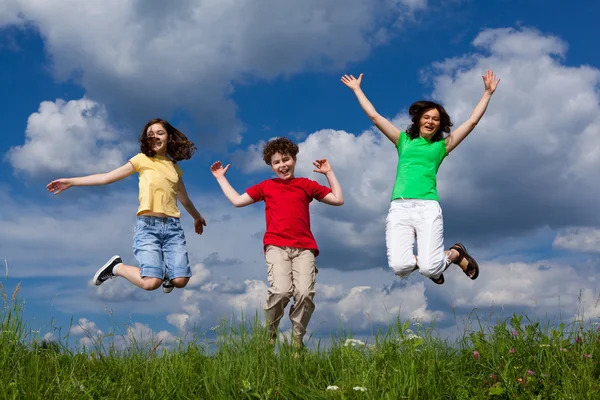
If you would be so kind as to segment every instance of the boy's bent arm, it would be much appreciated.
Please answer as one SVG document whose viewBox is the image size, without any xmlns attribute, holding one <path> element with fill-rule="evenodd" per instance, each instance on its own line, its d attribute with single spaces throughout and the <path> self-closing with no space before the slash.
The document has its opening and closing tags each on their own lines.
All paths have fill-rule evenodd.
<svg viewBox="0 0 600 400">
<path fill-rule="evenodd" d="M 337 206 L 340 206 L 344 204 L 344 201 L 342 189 L 332 169 L 325 174 L 327 178 L 329 185 L 331 189 L 331 193 L 328 194 L 322 199 L 320 201 L 326 204 Z"/>
<path fill-rule="evenodd" d="M 254 201 L 246 192 L 241 195 L 233 188 L 224 175 L 216 178 L 223 192 L 230 202 L 236 207 L 243 207 L 254 203 Z"/>
</svg>

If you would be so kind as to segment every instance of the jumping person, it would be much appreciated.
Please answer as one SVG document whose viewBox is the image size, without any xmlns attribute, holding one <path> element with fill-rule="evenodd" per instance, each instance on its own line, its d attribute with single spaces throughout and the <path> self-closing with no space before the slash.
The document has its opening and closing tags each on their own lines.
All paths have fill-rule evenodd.
<svg viewBox="0 0 600 400">
<path fill-rule="evenodd" d="M 225 176 L 230 165 L 224 166 L 218 161 L 211 165 L 211 170 L 225 195 L 234 206 L 243 207 L 262 200 L 265 201 L 266 230 L 263 241 L 268 278 L 270 285 L 265 307 L 266 316 L 272 343 L 274 342 L 279 324 L 290 298 L 294 297 L 294 303 L 290 310 L 289 316 L 292 323 L 294 340 L 298 348 L 302 348 L 307 325 L 315 308 L 313 301 L 315 292 L 314 288 L 317 271 L 315 259 L 320 252 L 310 228 L 309 203 L 314 199 L 330 205 L 341 206 L 344 201 L 341 187 L 327 159 L 316 160 L 313 164 L 316 172 L 325 175 L 330 187 L 325 187 L 310 179 L 295 177 L 296 156 L 299 151 L 298 146 L 288 138 L 275 138 L 266 143 L 263 150 L 263 159 L 272 169 L 277 178 L 265 180 L 249 188 L 241 195 L 230 185 Z"/>
<path fill-rule="evenodd" d="M 90 186 L 111 184 L 138 172 L 139 176 L 139 203 L 133 241 L 133 253 L 140 267 L 125 265 L 117 254 L 96 272 L 93 278 L 94 285 L 100 285 L 108 279 L 121 276 L 142 289 L 155 291 L 161 284 L 165 293 L 171 292 L 174 287 L 184 288 L 192 275 L 188 255 L 185 237 L 180 221 L 180 212 L 177 205 L 177 199 L 194 219 L 194 229 L 197 234 L 202 234 L 206 222 L 189 198 L 182 177 L 183 173 L 177 162 L 190 159 L 196 149 L 193 143 L 183 134 L 166 121 L 161 119 L 152 119 L 145 126 L 140 137 L 141 152 L 133 157 L 124 165 L 108 173 L 72 178 L 63 178 L 55 180 L 47 185 L 48 191 L 56 195 L 73 186 Z"/>
<path fill-rule="evenodd" d="M 464 245 L 460 243 L 453 245 L 448 251 L 444 251 L 443 220 L 437 190 L 436 177 L 439 167 L 446 156 L 464 140 L 480 121 L 499 82 L 493 72 L 488 70 L 483 77 L 484 93 L 468 120 L 450 133 L 450 129 L 453 125 L 449 116 L 441 105 L 430 101 L 419 101 L 412 104 L 408 110 L 413 122 L 406 131 L 401 131 L 376 111 L 361 89 L 363 73 L 357 77 L 345 75 L 340 80 L 354 92 L 363 110 L 381 132 L 396 146 L 399 158 L 397 168 L 396 178 L 386 222 L 386 244 L 389 267 L 401 278 L 407 278 L 414 270 L 419 269 L 421 274 L 431 279 L 438 284 L 444 284 L 443 272 L 453 263 L 457 264 L 470 279 L 476 279 L 479 274 L 479 267 L 476 261 L 467 251 Z M 414 255 L 414 246 L 415 236 L 418 248 L 418 256 Z M 444 138 L 444 133 L 450 134 Z"/>
</svg>

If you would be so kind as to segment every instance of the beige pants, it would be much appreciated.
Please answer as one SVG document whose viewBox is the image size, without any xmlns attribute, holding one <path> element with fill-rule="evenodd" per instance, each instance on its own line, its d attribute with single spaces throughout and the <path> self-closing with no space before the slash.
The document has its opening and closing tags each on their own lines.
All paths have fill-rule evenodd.
<svg viewBox="0 0 600 400">
<path fill-rule="evenodd" d="M 266 318 L 271 333 L 275 333 L 284 314 L 285 308 L 293 295 L 294 303 L 290 310 L 289 316 L 292 323 L 293 334 L 297 340 L 302 341 L 308 324 L 315 307 L 313 300 L 314 294 L 315 278 L 318 271 L 315 262 L 315 256 L 312 250 L 267 245 L 265 256 L 269 283 L 268 296 L 265 307 Z"/>
</svg>

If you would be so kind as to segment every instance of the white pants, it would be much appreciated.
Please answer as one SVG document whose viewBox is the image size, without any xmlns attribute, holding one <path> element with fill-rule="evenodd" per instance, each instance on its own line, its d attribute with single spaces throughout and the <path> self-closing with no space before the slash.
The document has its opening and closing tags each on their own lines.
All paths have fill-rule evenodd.
<svg viewBox="0 0 600 400">
<path fill-rule="evenodd" d="M 386 242 L 389 267 L 401 278 L 405 278 L 418 267 L 421 274 L 427 277 L 438 278 L 450 262 L 444 251 L 443 222 L 442 210 L 438 202 L 434 200 L 410 200 L 399 199 L 392 201 L 386 220 Z M 414 246 L 416 236 L 418 256 L 414 256 Z"/>
</svg>

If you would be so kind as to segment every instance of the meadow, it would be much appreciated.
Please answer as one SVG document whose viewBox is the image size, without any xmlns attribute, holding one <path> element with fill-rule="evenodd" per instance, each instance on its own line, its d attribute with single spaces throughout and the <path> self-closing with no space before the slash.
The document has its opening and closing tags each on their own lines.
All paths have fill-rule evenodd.
<svg viewBox="0 0 600 400">
<path fill-rule="evenodd" d="M 466 330 L 462 336 L 451 342 L 438 338 L 433 325 L 424 326 L 399 319 L 386 330 L 374 333 L 371 343 L 352 338 L 351 332 L 337 332 L 325 340 L 312 341 L 315 345 L 300 351 L 283 339 L 272 346 L 258 318 L 247 323 L 224 323 L 213 328 L 216 338 L 210 340 L 201 333 L 196 340 L 167 347 L 158 341 L 131 342 L 125 347 L 118 347 L 106 340 L 93 342 L 84 347 L 63 341 L 43 341 L 23 321 L 23 309 L 16 292 L 11 295 L 1 291 L 2 299 L 0 326 L 0 399 L 11 399 L 596 399 L 600 398 L 599 385 L 600 327 L 581 321 L 553 326 L 527 320 L 525 316 L 515 315 L 490 327 Z"/>
</svg>

